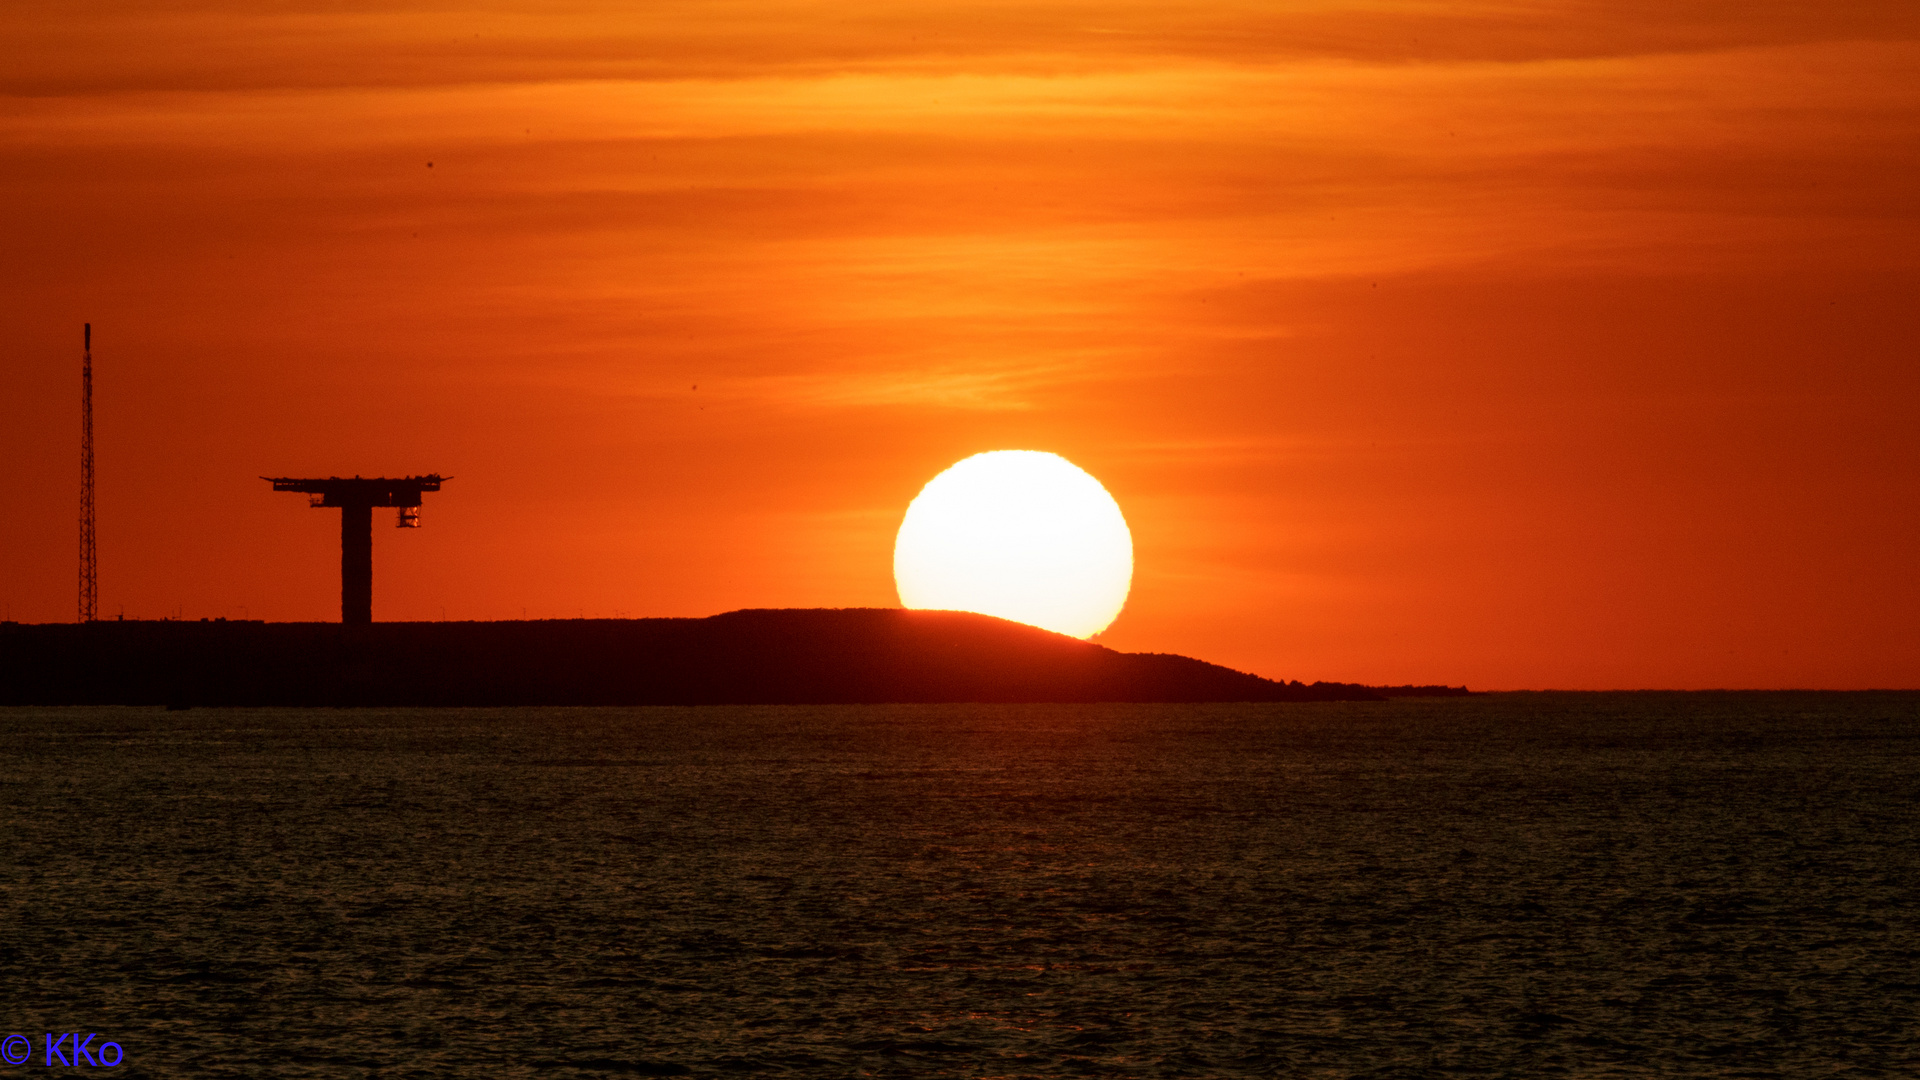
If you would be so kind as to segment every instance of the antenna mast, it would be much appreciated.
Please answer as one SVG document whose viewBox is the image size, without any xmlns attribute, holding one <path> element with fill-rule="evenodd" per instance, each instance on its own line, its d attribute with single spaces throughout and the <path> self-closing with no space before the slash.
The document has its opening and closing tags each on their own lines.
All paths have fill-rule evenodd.
<svg viewBox="0 0 1920 1080">
<path fill-rule="evenodd" d="M 91 326 L 84 323 L 83 338 L 81 476 L 79 592 L 79 622 L 84 623 L 95 621 L 97 614 L 97 576 L 95 534 L 95 494 L 91 351 L 90 346 Z"/>
</svg>

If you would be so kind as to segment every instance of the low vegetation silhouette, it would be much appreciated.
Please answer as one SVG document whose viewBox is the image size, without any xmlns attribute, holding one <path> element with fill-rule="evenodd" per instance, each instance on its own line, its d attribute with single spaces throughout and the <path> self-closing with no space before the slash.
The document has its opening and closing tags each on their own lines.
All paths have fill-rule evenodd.
<svg viewBox="0 0 1920 1080">
<path fill-rule="evenodd" d="M 5 626 L 0 631 L 0 702 L 18 704 L 447 706 L 974 702 L 1178 702 L 1379 700 L 1383 695 L 1359 684 L 1278 682 L 1175 654 L 1129 654 L 1009 621 L 971 613 L 888 609 L 741 610 L 707 618 L 369 624 L 145 621 Z"/>
</svg>

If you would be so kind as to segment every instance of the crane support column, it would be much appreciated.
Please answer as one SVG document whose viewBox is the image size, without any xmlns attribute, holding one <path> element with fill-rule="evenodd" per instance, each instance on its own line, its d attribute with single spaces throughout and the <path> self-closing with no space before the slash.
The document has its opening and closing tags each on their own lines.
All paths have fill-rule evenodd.
<svg viewBox="0 0 1920 1080">
<path fill-rule="evenodd" d="M 341 620 L 343 624 L 367 624 L 371 622 L 372 555 L 372 536 L 371 531 L 372 505 L 363 503 L 355 503 L 341 506 Z"/>
</svg>

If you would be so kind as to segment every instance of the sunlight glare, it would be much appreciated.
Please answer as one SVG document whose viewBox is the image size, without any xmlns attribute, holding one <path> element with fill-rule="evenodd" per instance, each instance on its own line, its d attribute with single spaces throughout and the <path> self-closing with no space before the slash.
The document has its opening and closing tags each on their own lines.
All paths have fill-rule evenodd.
<svg viewBox="0 0 1920 1080">
<path fill-rule="evenodd" d="M 1133 562 L 1131 535 L 1117 502 L 1094 477 L 1056 454 L 1007 449 L 979 454 L 957 463 L 931 480 L 910 504 L 895 542 L 895 577 L 902 605 L 908 608 L 959 610 L 991 615 L 1085 639 L 1106 629 L 1122 610 L 1130 587 Z"/>
</svg>

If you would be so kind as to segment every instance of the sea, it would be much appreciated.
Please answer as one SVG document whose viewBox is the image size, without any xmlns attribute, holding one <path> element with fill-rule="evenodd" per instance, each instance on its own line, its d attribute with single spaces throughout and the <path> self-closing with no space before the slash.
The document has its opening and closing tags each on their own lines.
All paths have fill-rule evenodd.
<svg viewBox="0 0 1920 1080">
<path fill-rule="evenodd" d="M 459 709 L 0 709 L 0 1077 L 67 1067 L 151 1077 L 1772 1077 L 1920 1077 L 1920 693 L 1509 693 L 1335 704 Z"/>
</svg>

